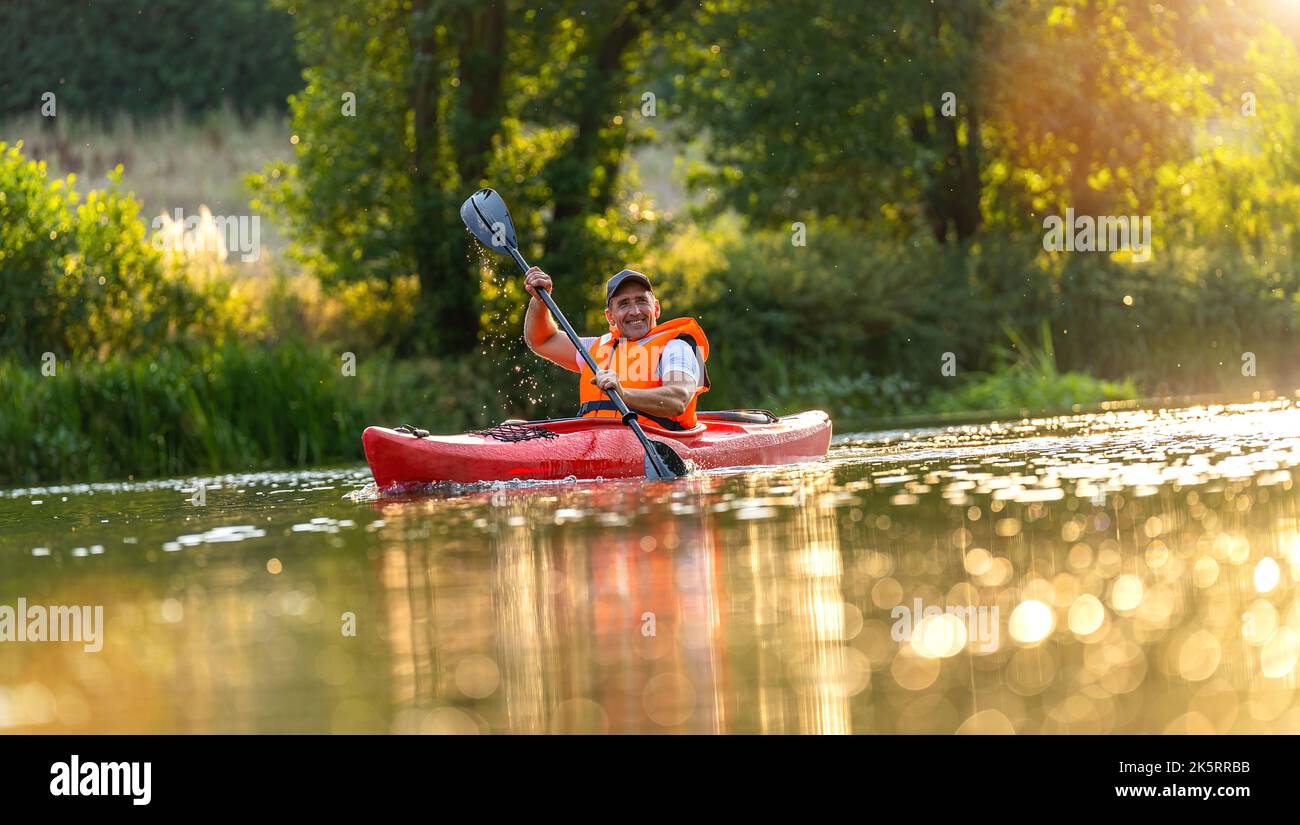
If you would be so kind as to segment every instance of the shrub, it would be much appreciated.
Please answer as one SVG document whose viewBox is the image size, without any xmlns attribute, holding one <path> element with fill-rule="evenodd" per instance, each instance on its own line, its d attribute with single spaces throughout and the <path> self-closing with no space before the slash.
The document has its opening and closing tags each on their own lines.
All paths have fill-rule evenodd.
<svg viewBox="0 0 1300 825">
<path fill-rule="evenodd" d="M 84 198 L 74 189 L 75 175 L 49 181 L 44 163 L 23 159 L 21 142 L 11 147 L 0 142 L 0 222 L 5 228 L 0 240 L 0 347 L 30 357 L 49 351 L 60 357 L 98 356 L 113 352 L 130 352 L 155 347 L 166 338 L 177 320 L 195 316 L 199 309 L 182 285 L 164 279 L 161 255 L 146 242 L 139 204 L 130 193 L 121 192 L 121 166 L 110 175 L 108 188 L 92 191 Z"/>
</svg>

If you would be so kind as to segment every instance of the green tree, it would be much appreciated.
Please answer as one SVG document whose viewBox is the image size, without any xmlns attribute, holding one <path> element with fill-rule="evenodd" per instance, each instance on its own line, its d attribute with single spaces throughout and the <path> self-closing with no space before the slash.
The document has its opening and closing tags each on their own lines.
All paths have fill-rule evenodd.
<svg viewBox="0 0 1300 825">
<path fill-rule="evenodd" d="M 1008 15 L 993 1 L 925 3 L 894 0 L 873 3 L 794 1 L 757 7 L 735 0 L 711 2 L 688 36 L 678 41 L 672 57 L 683 69 L 675 74 L 676 94 L 695 134 L 706 137 L 708 164 L 695 170 L 692 185 L 709 191 L 759 226 L 780 227 L 821 214 L 851 221 L 875 221 L 883 214 L 904 235 L 927 229 L 941 242 L 971 238 L 981 224 L 980 206 L 982 158 L 978 139 L 985 107 L 978 85 L 981 40 Z"/>
<path fill-rule="evenodd" d="M 274 166 L 253 180 L 260 202 L 282 214 L 294 239 L 293 253 L 325 280 L 393 279 L 418 274 L 421 298 L 412 329 L 399 336 L 402 352 L 423 349 L 442 354 L 465 353 L 476 347 L 493 294 L 520 303 L 521 291 L 491 287 L 485 297 L 482 269 L 457 215 L 460 204 L 471 191 L 492 183 L 508 198 L 525 242 L 547 268 L 573 278 L 607 271 L 631 234 L 628 218 L 617 211 L 621 167 L 629 146 L 629 90 L 638 56 L 670 34 L 682 0 L 614 1 L 559 3 L 538 11 L 507 0 L 417 0 L 413 3 L 336 0 L 298 8 L 299 46 L 307 87 L 291 99 L 294 132 L 298 138 L 296 164 Z M 356 117 L 343 112 L 343 94 L 355 94 Z"/>
<path fill-rule="evenodd" d="M 228 104 L 247 114 L 283 109 L 286 96 L 299 86 L 299 66 L 293 52 L 293 26 L 290 14 L 270 8 L 265 0 L 88 0 L 76 3 L 0 3 L 0 116 L 34 116 L 40 113 L 43 93 L 52 92 L 57 96 L 58 116 L 91 117 L 108 120 L 122 113 L 154 115 L 177 106 L 192 115 Z"/>
<path fill-rule="evenodd" d="M 716 0 L 698 18 L 692 35 L 680 41 L 677 57 L 688 70 L 677 74 L 678 95 L 696 134 L 706 137 L 708 165 L 694 179 L 754 222 L 774 227 L 819 214 L 864 221 L 884 220 L 904 236 L 923 228 L 941 242 L 966 242 L 989 224 L 1013 231 L 1038 230 L 1042 214 L 1070 207 L 1082 214 L 1124 214 L 1172 207 L 1168 194 L 1186 197 L 1162 172 L 1204 156 L 1196 141 L 1221 120 L 1237 117 L 1242 92 L 1291 71 L 1287 48 L 1261 14 L 1262 3 L 1149 4 L 1143 0 L 1066 0 L 1027 4 L 987 0 L 885 1 L 871 4 L 801 0 L 757 8 L 734 0 Z"/>
</svg>

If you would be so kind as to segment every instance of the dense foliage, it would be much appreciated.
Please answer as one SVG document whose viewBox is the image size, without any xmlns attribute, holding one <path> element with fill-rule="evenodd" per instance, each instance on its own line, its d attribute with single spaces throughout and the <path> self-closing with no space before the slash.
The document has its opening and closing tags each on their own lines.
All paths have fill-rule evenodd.
<svg viewBox="0 0 1300 825">
<path fill-rule="evenodd" d="M 196 308 L 186 306 L 186 296 L 163 276 L 162 256 L 145 240 L 145 227 L 139 216 L 139 205 L 130 193 L 121 192 L 121 167 L 111 175 L 108 189 L 93 190 L 84 197 L 75 190 L 75 176 L 50 180 L 45 165 L 23 158 L 20 145 L 0 144 L 0 223 L 4 228 L 0 252 L 0 349 L 33 359 L 46 351 L 60 357 L 153 349 L 164 343 L 170 323 L 186 320 Z"/>
<path fill-rule="evenodd" d="M 299 39 L 307 86 L 291 99 L 293 129 L 298 138 L 296 163 L 276 165 L 254 180 L 260 204 L 275 210 L 293 231 L 297 259 L 328 282 L 419 274 L 421 303 L 413 327 L 400 336 L 400 350 L 455 354 L 474 351 L 482 331 L 480 313 L 495 311 L 491 296 L 482 295 L 482 272 L 457 215 L 466 195 L 490 182 L 507 194 L 528 253 L 572 283 L 588 284 L 619 269 L 619 251 L 636 245 L 639 219 L 620 208 L 634 195 L 619 174 L 631 142 L 631 99 L 652 46 L 670 36 L 691 9 L 680 0 L 549 3 L 540 9 L 512 0 L 454 3 L 324 0 L 298 8 Z M 570 292 L 577 316 L 592 304 L 593 290 Z M 501 298 L 516 303 L 523 293 L 512 284 Z M 349 115 L 347 94 L 356 105 Z"/>
<path fill-rule="evenodd" d="M 294 52 L 291 15 L 269 7 L 264 0 L 80 0 L 76 2 L 0 3 L 0 118 L 40 113 L 44 94 L 53 92 L 58 116 L 93 117 L 109 120 L 121 114 L 151 115 L 177 108 L 192 114 L 231 105 L 245 113 L 284 108 L 285 97 L 298 87 L 299 63 Z"/>
</svg>

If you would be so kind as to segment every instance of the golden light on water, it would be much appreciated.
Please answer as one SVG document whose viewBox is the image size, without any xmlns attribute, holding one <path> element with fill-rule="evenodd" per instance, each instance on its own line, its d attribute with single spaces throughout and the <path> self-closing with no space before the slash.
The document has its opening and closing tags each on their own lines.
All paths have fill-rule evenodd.
<svg viewBox="0 0 1300 825">
<path fill-rule="evenodd" d="M 890 667 L 890 675 L 899 686 L 910 691 L 922 691 L 933 685 L 940 675 L 941 667 L 938 659 L 924 657 L 918 654 L 910 644 L 901 650 L 893 657 Z"/>
<path fill-rule="evenodd" d="M 1201 556 L 1196 562 L 1193 568 L 1193 582 L 1198 588 L 1207 589 L 1213 586 L 1217 581 L 1219 573 L 1219 565 L 1214 559 L 1208 556 Z"/>
<path fill-rule="evenodd" d="M 1262 645 L 1275 633 L 1279 621 L 1278 612 L 1271 602 L 1263 599 L 1255 599 L 1241 617 L 1241 637 L 1247 643 L 1254 646 Z"/>
<path fill-rule="evenodd" d="M 643 692 L 643 701 L 646 714 L 653 722 L 665 727 L 673 727 L 687 722 L 692 715 L 695 695 L 694 687 L 685 676 L 677 673 L 662 673 L 653 677 L 647 682 Z"/>
<path fill-rule="evenodd" d="M 922 657 L 936 659 L 954 656 L 967 645 L 967 632 L 965 623 L 955 615 L 948 613 L 924 618 L 914 630 L 911 642 L 913 649 Z"/>
<path fill-rule="evenodd" d="M 1010 735 L 1016 732 L 1014 725 L 1008 717 L 1000 711 L 991 709 L 978 712 L 967 718 L 957 729 L 957 734 L 984 735 Z"/>
<path fill-rule="evenodd" d="M 973 576 L 982 576 L 990 570 L 993 561 L 988 551 L 982 548 L 974 548 L 965 554 L 964 565 L 967 572 Z"/>
<path fill-rule="evenodd" d="M 985 586 L 996 587 L 1006 584 L 1014 574 L 1014 568 L 1011 562 L 1005 558 L 993 558 L 987 570 L 982 574 L 976 577 L 978 582 Z"/>
<path fill-rule="evenodd" d="M 1208 409 L 1127 412 L 983 425 L 847 441 L 824 466 L 693 478 L 662 488 L 628 483 L 568 483 L 338 505 L 337 490 L 281 496 L 253 519 L 265 533 L 223 531 L 219 513 L 157 540 L 176 543 L 160 563 L 129 558 L 101 535 L 85 537 L 108 552 L 67 561 L 94 568 L 113 593 L 149 591 L 115 603 L 107 622 L 121 632 L 100 654 L 71 656 L 67 647 L 7 646 L 16 676 L 0 684 L 0 730 L 385 730 L 399 733 L 842 732 L 1033 733 L 1300 732 L 1300 604 L 1295 587 L 1300 550 L 1300 496 L 1285 468 L 1300 466 L 1300 407 L 1265 404 L 1230 414 Z M 33 555 L 25 589 L 48 581 L 50 557 Z M 357 637 L 339 634 L 342 611 L 356 612 Z M 916 621 L 905 639 L 894 633 L 901 608 Z M 316 521 L 338 528 L 325 534 L 292 528 Z M 186 685 L 185 703 L 167 701 L 179 679 Z M 232 537 L 249 544 L 242 554 L 230 551 Z"/>
<path fill-rule="evenodd" d="M 1281 552 L 1292 567 L 1292 576 L 1296 578 L 1297 570 L 1300 570 L 1300 533 L 1286 531 L 1279 538 L 1278 545 Z"/>
<path fill-rule="evenodd" d="M 858 695 L 869 686 L 871 679 L 871 662 L 867 655 L 852 646 L 843 646 L 833 651 L 828 658 L 825 673 L 830 696 L 839 699 L 846 700 Z"/>
<path fill-rule="evenodd" d="M 479 727 L 468 713 L 460 709 L 449 707 L 441 707 L 430 711 L 424 718 L 420 724 L 418 732 L 423 734 L 444 735 L 472 735 L 480 733 Z"/>
<path fill-rule="evenodd" d="M 1023 697 L 1037 696 L 1050 688 L 1056 681 L 1059 669 L 1057 656 L 1048 646 L 1017 649 L 1009 661 L 1006 671 L 1007 683 L 1011 691 Z"/>
<path fill-rule="evenodd" d="M 1122 613 L 1135 610 L 1141 604 L 1144 589 L 1142 581 L 1137 575 L 1127 574 L 1116 579 L 1111 592 L 1111 606 L 1117 611 Z"/>
<path fill-rule="evenodd" d="M 1261 672 L 1267 677 L 1279 679 L 1289 676 L 1294 672 L 1300 653 L 1300 636 L 1288 626 L 1282 626 L 1271 635 L 1260 654 L 1260 662 Z"/>
<path fill-rule="evenodd" d="M 1178 673 L 1183 679 L 1193 682 L 1206 680 L 1215 673 L 1221 660 L 1222 647 L 1218 639 L 1206 630 L 1197 630 L 1184 639 L 1178 651 Z"/>
<path fill-rule="evenodd" d="M 1280 581 L 1281 570 L 1276 560 L 1271 557 L 1263 557 L 1256 565 L 1253 578 L 1256 592 L 1261 593 L 1267 593 L 1275 589 Z"/>
<path fill-rule="evenodd" d="M 456 666 L 454 680 L 459 691 L 467 697 L 478 699 L 486 698 L 496 691 L 500 681 L 500 673 L 495 661 L 489 657 L 478 654 L 469 654 Z"/>
<path fill-rule="evenodd" d="M 1169 562 L 1171 555 L 1169 549 L 1163 542 L 1156 540 L 1149 545 L 1145 553 L 1145 560 L 1148 567 L 1153 569 L 1157 569 L 1162 567 Z"/>
<path fill-rule="evenodd" d="M 896 605 L 902 600 L 903 590 L 898 581 L 891 577 L 886 577 L 877 582 L 873 587 L 871 593 L 871 599 L 877 609 L 888 610 Z"/>
<path fill-rule="evenodd" d="M 1021 602 L 1013 611 L 1008 622 L 1008 631 L 1015 641 L 1028 645 L 1040 643 L 1054 630 L 1055 619 L 1052 609 L 1041 601 L 1031 599 Z"/>
<path fill-rule="evenodd" d="M 608 733 L 610 729 L 609 717 L 603 706 L 593 700 L 578 698 L 560 702 L 551 716 L 548 728 L 548 732 L 562 734 L 585 733 Z"/>
<path fill-rule="evenodd" d="M 1105 620 L 1105 609 L 1100 600 L 1090 594 L 1084 594 L 1076 599 L 1070 608 L 1068 616 L 1068 624 L 1071 630 L 1076 636 L 1085 637 L 1092 635 L 1100 628 Z"/>
<path fill-rule="evenodd" d="M 861 631 L 863 626 L 863 615 L 861 610 L 855 605 L 849 602 L 845 602 L 840 604 L 843 612 L 843 639 L 850 640 L 856 638 Z"/>
<path fill-rule="evenodd" d="M 1235 565 L 1241 565 L 1247 562 L 1250 556 L 1250 543 L 1248 537 L 1241 535 L 1236 535 L 1228 533 L 1222 533 L 1216 539 L 1215 547 L 1218 552 L 1226 552 L 1227 561 Z"/>
</svg>

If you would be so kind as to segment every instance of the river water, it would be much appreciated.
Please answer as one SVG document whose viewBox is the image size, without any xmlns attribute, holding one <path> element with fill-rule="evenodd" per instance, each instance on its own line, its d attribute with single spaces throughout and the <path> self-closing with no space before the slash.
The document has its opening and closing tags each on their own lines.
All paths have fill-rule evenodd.
<svg viewBox="0 0 1300 825">
<path fill-rule="evenodd" d="M 1265 403 L 1126 412 L 838 437 L 825 462 L 784 468 L 707 473 L 674 482 L 580 481 L 435 488 L 422 495 L 377 496 L 365 467 L 132 483 L 54 486 L 0 491 L 0 606 L 103 606 L 99 651 L 75 641 L 0 641 L 0 731 L 212 732 L 1300 732 L 1296 679 L 1300 645 L 1300 524 L 1293 476 L 1300 461 L 1300 406 L 1284 399 Z"/>
</svg>

